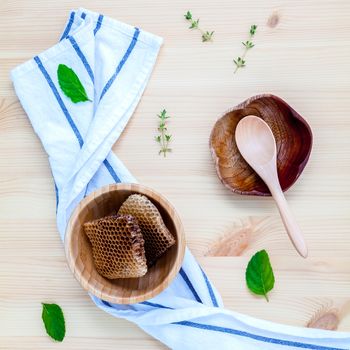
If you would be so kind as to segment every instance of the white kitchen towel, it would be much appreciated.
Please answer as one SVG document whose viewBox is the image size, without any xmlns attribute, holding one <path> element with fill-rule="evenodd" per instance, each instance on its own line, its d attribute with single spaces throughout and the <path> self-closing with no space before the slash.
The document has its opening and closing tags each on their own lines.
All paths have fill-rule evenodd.
<svg viewBox="0 0 350 350">
<path fill-rule="evenodd" d="M 135 182 L 134 178 L 116 156 L 111 152 L 111 148 L 120 135 L 139 101 L 154 66 L 162 40 L 156 36 L 85 9 L 71 12 L 59 43 L 13 70 L 12 78 L 16 92 L 49 157 L 56 188 L 57 200 L 57 219 L 60 236 L 64 239 L 65 230 L 70 214 L 80 200 L 87 194 L 101 186 L 117 182 Z M 286 349 L 350 349 L 350 334 L 286 326 L 256 319 L 224 309 L 220 296 L 187 248 L 183 265 L 178 275 L 167 289 L 154 298 L 142 303 L 130 305 L 112 304 L 91 296 L 97 306 L 116 317 L 124 318 L 134 323 L 169 347 L 175 349 L 235 349 L 239 350 Z M 61 91 L 57 78 L 57 66 L 64 63 L 76 72 L 93 102 L 72 103 Z"/>
</svg>

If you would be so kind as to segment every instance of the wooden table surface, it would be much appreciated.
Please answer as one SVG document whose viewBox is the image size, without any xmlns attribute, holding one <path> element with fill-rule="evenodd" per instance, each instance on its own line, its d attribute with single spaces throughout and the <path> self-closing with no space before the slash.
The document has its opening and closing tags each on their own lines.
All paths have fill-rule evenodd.
<svg viewBox="0 0 350 350">
<path fill-rule="evenodd" d="M 350 20 L 350 4 L 349 0 L 258 1 L 183 1 L 146 0 L 109 1 L 0 0 L 0 336 L 0 349 L 162 349 L 162 345 L 132 324 L 112 317 L 96 308 L 75 280 L 66 264 L 63 248 L 56 228 L 54 187 L 47 157 L 16 96 L 9 78 L 10 69 L 56 43 L 71 8 L 83 6 L 163 36 L 165 41 L 153 74 L 143 97 L 124 133 L 113 149 L 141 183 L 152 187 L 164 194 L 175 206 L 182 217 L 189 246 L 222 295 L 227 308 L 261 318 L 296 326 L 313 325 L 350 332 L 350 134 Z M 310 250 L 309 258 L 305 261 L 297 255 L 287 237 L 273 202 L 270 198 L 256 198 L 233 195 L 220 183 L 216 175 L 208 146 L 208 138 L 214 122 L 224 111 L 251 96 L 269 91 L 283 98 L 309 121 L 314 133 L 314 145 L 310 161 L 300 179 L 287 193 L 287 198 L 305 234 Z M 259 249 L 268 249 L 275 272 L 276 284 L 269 301 L 251 295 L 245 287 L 244 274 L 248 259 Z M 67 328 L 66 338 L 61 346 L 53 343 L 46 335 L 41 320 L 41 305 L 43 301 L 60 303 L 65 313 Z M 165 107 L 172 117 L 169 126 L 174 139 L 172 145 L 174 152 L 166 160 L 158 156 L 158 146 L 154 141 L 158 112 Z M 247 67 L 234 75 L 232 59 L 242 53 L 241 41 L 245 39 L 251 24 L 257 24 L 256 46 L 247 54 Z M 188 30 L 183 15 L 189 8 L 205 29 L 215 30 L 214 43 L 202 43 L 198 32 Z M 220 256 L 220 245 L 231 246 L 228 256 Z"/>
</svg>

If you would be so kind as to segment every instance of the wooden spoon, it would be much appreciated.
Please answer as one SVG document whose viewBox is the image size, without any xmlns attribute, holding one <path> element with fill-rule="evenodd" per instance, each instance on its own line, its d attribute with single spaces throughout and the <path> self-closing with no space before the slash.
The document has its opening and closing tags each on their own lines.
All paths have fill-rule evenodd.
<svg viewBox="0 0 350 350">
<path fill-rule="evenodd" d="M 270 128 L 265 121 L 255 116 L 250 115 L 242 119 L 237 125 L 235 133 L 235 137 L 238 148 L 242 156 L 261 178 L 268 187 L 277 205 L 284 224 L 288 234 L 295 248 L 302 257 L 307 258 L 308 250 L 303 235 L 298 225 L 292 215 L 289 208 L 280 185 L 277 172 L 276 152 L 276 144 L 274 136 Z"/>
</svg>

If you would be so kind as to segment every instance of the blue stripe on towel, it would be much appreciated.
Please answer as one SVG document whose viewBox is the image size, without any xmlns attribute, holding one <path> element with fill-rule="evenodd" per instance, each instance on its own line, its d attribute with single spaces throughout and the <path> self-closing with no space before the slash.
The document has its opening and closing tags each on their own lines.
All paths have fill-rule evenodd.
<svg viewBox="0 0 350 350">
<path fill-rule="evenodd" d="M 83 63 L 85 68 L 87 71 L 93 83 L 94 83 L 94 76 L 91 67 L 88 62 L 84 54 L 83 54 L 74 38 L 71 36 L 67 37 L 70 41 L 77 54 Z M 106 158 L 103 162 L 103 163 L 116 183 L 120 183 L 121 181 L 117 175 L 115 171 Z M 49 76 L 50 80 L 52 79 Z"/>
<path fill-rule="evenodd" d="M 182 267 L 181 267 L 179 272 L 182 277 L 191 291 L 197 301 L 203 304 L 203 303 L 196 291 Z"/>
<path fill-rule="evenodd" d="M 67 37 L 74 21 L 75 14 L 74 10 L 73 12 L 71 12 L 69 20 L 63 33 L 60 39 L 60 41 Z"/>
<path fill-rule="evenodd" d="M 57 214 L 57 209 L 59 202 L 59 197 L 58 188 L 55 181 L 54 182 L 55 191 L 56 203 L 56 212 Z"/>
<path fill-rule="evenodd" d="M 80 147 L 82 147 L 84 143 L 81 135 L 71 116 L 66 107 L 62 99 L 59 94 L 59 93 L 50 76 L 43 65 L 39 57 L 35 55 L 34 59 L 50 87 L 61 109 L 64 114 L 74 133 L 79 143 Z"/>
<path fill-rule="evenodd" d="M 112 177 L 116 183 L 120 183 L 121 181 L 114 170 L 110 163 L 109 163 L 107 159 L 106 158 L 103 162 L 103 163 L 106 167 L 107 169 L 110 173 Z"/>
<path fill-rule="evenodd" d="M 108 302 L 101 299 L 101 302 L 107 306 L 109 307 L 113 307 L 113 305 Z"/>
<path fill-rule="evenodd" d="M 139 303 L 142 304 L 153 307 L 158 308 L 169 309 L 173 310 L 173 308 L 169 307 L 159 304 L 146 301 Z"/>
<path fill-rule="evenodd" d="M 140 31 L 138 28 L 135 28 L 135 31 L 132 39 L 127 50 L 118 65 L 115 72 L 112 76 L 108 81 L 103 89 L 99 100 L 101 101 L 101 100 L 105 94 L 109 89 L 118 75 L 121 70 L 128 59 L 136 44 Z"/>
<path fill-rule="evenodd" d="M 77 54 L 81 60 L 83 64 L 93 83 L 94 83 L 94 75 L 90 65 L 89 64 L 85 56 L 81 50 L 79 46 L 73 36 L 68 36 L 68 38 L 71 43 Z"/>
<path fill-rule="evenodd" d="M 96 26 L 94 30 L 94 35 L 96 35 L 96 33 L 100 30 L 104 16 L 103 15 L 99 15 Z"/>
<path fill-rule="evenodd" d="M 38 56 L 35 56 L 34 59 L 38 66 L 38 67 L 45 78 L 53 93 L 61 109 L 72 129 L 79 143 L 81 149 L 82 145 L 83 147 L 84 142 L 82 137 L 69 112 L 68 111 L 59 93 L 50 76 Z M 103 162 L 115 182 L 121 182 L 119 178 L 110 163 L 106 160 Z"/>
<path fill-rule="evenodd" d="M 84 19 L 86 18 L 86 14 L 84 11 L 81 15 L 81 18 Z"/>
<path fill-rule="evenodd" d="M 180 321 L 178 322 L 174 322 L 171 324 L 186 326 L 205 330 L 214 331 L 240 336 L 253 339 L 259 341 L 267 343 L 299 348 L 317 350 L 345 350 L 345 349 L 330 347 L 304 343 L 273 338 L 257 335 L 247 332 L 225 327 L 215 326 L 204 324 L 188 321 Z M 145 302 L 140 303 L 157 308 L 174 309 L 162 305 L 145 301 Z"/>
<path fill-rule="evenodd" d="M 206 283 L 211 299 L 214 307 L 218 307 L 218 303 L 214 293 L 213 289 L 209 280 L 202 268 L 200 267 L 202 273 Z"/>
<path fill-rule="evenodd" d="M 229 328 L 209 325 L 187 321 L 182 321 L 178 322 L 175 322 L 171 324 L 187 326 L 200 329 L 213 331 L 240 336 L 248 338 L 267 343 L 297 348 L 317 350 L 346 350 L 339 348 L 310 344 L 293 341 L 284 340 L 257 335 L 247 332 Z"/>
</svg>

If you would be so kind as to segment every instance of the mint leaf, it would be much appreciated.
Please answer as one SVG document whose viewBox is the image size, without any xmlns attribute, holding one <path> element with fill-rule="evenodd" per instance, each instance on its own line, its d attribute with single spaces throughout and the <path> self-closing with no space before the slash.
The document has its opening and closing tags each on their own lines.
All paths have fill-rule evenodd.
<svg viewBox="0 0 350 350">
<path fill-rule="evenodd" d="M 67 66 L 63 64 L 58 65 L 57 73 L 59 85 L 65 95 L 74 103 L 82 102 L 87 101 L 91 101 L 88 97 L 84 87 L 76 74 L 72 69 Z"/>
<path fill-rule="evenodd" d="M 247 266 L 246 271 L 246 279 L 247 287 L 255 294 L 259 295 L 263 295 L 267 301 L 269 301 L 267 293 L 273 289 L 275 280 L 273 272 L 268 254 L 265 250 L 261 250 L 254 255 L 250 260 Z"/>
<path fill-rule="evenodd" d="M 57 341 L 62 342 L 65 336 L 65 322 L 63 313 L 61 307 L 56 304 L 48 304 L 42 303 L 43 308 L 42 309 L 42 319 L 44 323 L 47 334 L 52 338 Z"/>
</svg>

